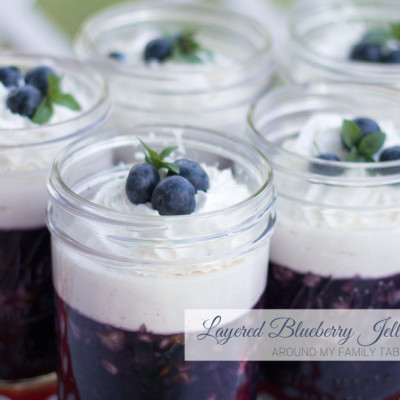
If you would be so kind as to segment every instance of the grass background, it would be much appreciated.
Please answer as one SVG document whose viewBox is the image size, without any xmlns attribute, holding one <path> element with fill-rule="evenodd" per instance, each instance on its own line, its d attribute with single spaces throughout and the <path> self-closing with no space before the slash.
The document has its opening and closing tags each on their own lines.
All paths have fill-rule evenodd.
<svg viewBox="0 0 400 400">
<path fill-rule="evenodd" d="M 74 36 L 82 22 L 93 13 L 108 6 L 119 3 L 124 2 L 124 0 L 37 0 L 37 4 L 61 29 L 65 33 L 70 37 Z M 265 1 L 269 1 L 283 7 L 287 6 L 294 0 L 263 0 Z M 216 2 L 219 0 L 204 0 L 203 1 Z"/>
</svg>

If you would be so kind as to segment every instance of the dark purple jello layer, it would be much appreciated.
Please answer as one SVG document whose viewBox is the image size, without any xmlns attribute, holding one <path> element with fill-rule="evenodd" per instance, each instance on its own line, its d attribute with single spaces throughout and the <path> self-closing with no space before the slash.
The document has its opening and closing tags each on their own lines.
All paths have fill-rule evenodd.
<svg viewBox="0 0 400 400">
<path fill-rule="evenodd" d="M 264 390 L 279 400 L 396 400 L 400 399 L 400 362 L 262 362 L 261 366 Z M 341 308 L 364 309 L 368 308 L 381 309 L 395 309 L 400 308 L 400 273 L 387 278 L 370 279 L 363 279 L 357 276 L 347 279 L 337 279 L 311 274 L 302 274 L 270 262 L 265 308 L 272 309 L 317 309 Z"/>
<path fill-rule="evenodd" d="M 83 316 L 59 299 L 58 321 L 61 355 L 59 374 L 59 400 L 108 400 L 112 399 L 125 400 L 252 400 L 256 398 L 258 375 L 258 362 L 184 362 L 184 334 L 164 335 L 154 334 L 143 328 L 139 331 L 131 332 L 115 328 L 109 325 L 96 322 Z"/>
<path fill-rule="evenodd" d="M 50 234 L 46 228 L 30 230 L 0 230 L 0 380 L 10 380 L 34 377 L 48 373 L 55 370 L 54 313 L 54 292 L 52 286 L 50 244 Z"/>
</svg>

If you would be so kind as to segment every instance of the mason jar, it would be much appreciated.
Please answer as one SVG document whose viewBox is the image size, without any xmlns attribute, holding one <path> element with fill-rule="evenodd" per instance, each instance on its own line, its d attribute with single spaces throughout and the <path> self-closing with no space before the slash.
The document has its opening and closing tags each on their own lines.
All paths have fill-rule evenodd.
<svg viewBox="0 0 400 400">
<path fill-rule="evenodd" d="M 264 156 L 248 144 L 204 129 L 166 126 L 143 126 L 125 130 L 105 132 L 77 142 L 64 150 L 55 162 L 49 184 L 51 199 L 48 209 L 48 224 L 52 233 L 54 284 L 57 295 L 59 342 L 61 357 L 59 368 L 59 399 L 163 399 L 256 399 L 258 363 L 242 361 L 232 362 L 186 362 L 184 356 L 184 309 L 226 308 L 243 309 L 260 308 L 266 283 L 269 243 L 275 220 L 273 208 L 274 196 L 269 165 Z M 157 151 L 166 146 L 179 146 L 174 155 L 199 162 L 212 170 L 206 199 L 212 199 L 222 180 L 230 179 L 234 193 L 224 193 L 224 201 L 209 200 L 216 206 L 187 215 L 161 215 L 143 203 L 131 209 L 125 199 L 125 182 L 130 168 L 143 160 L 143 150 L 138 138 Z M 234 197 L 239 187 L 246 190 L 246 196 Z M 229 206 L 222 205 L 230 197 Z"/>
<path fill-rule="evenodd" d="M 400 79 L 400 64 L 356 61 L 350 59 L 352 48 L 359 43 L 371 29 L 387 29 L 393 23 L 398 23 L 398 16 L 400 12 L 400 3 L 395 0 L 327 0 L 325 1 L 302 1 L 292 12 L 289 18 L 285 46 L 282 50 L 282 65 L 281 72 L 287 82 L 294 83 L 328 80 L 338 81 L 342 80 L 392 86 L 396 86 Z"/>
<path fill-rule="evenodd" d="M 274 80 L 274 58 L 269 34 L 261 24 L 251 18 L 226 9 L 187 4 L 168 3 L 142 4 L 125 4 L 108 9 L 94 16 L 84 24 L 76 40 L 75 47 L 78 57 L 98 69 L 107 77 L 114 105 L 113 115 L 110 121 L 114 126 L 121 127 L 132 124 L 149 123 L 174 123 L 206 126 L 213 129 L 219 128 L 232 135 L 238 135 L 244 132 L 247 109 L 254 100 L 271 87 Z M 195 32 L 195 39 L 207 52 L 200 63 L 167 61 L 160 63 L 154 62 L 146 63 L 143 59 L 145 45 L 153 39 L 166 36 L 175 37 L 188 30 Z M 109 56 L 113 52 L 125 57 L 122 61 Z"/>
<path fill-rule="evenodd" d="M 305 138 L 316 129 L 320 143 L 302 142 L 301 147 L 316 145 L 315 154 L 327 152 L 333 142 L 331 132 L 337 125 L 334 118 L 368 117 L 378 122 L 387 135 L 387 143 L 400 143 L 400 116 L 398 112 L 399 96 L 396 90 L 377 86 L 339 83 L 312 84 L 287 86 L 270 93 L 252 107 L 248 119 L 250 137 L 270 160 L 273 168 L 277 190 L 277 224 L 271 245 L 269 274 L 266 292 L 266 309 L 400 309 L 400 255 L 397 247 L 400 237 L 400 161 L 374 162 L 359 162 L 327 161 L 293 151 L 289 143 L 300 143 L 299 137 Z M 262 362 L 266 391 L 275 399 L 382 399 L 397 398 L 400 394 L 400 365 L 399 361 L 371 362 L 338 362 L 306 361 L 302 362 Z M 340 150 L 340 136 L 336 141 Z M 319 148 L 328 143 L 328 148 Z"/>
<path fill-rule="evenodd" d="M 53 68 L 56 73 L 63 77 L 62 82 L 66 84 L 82 107 L 81 112 L 75 112 L 55 109 L 54 119 L 44 125 L 33 124 L 28 118 L 13 114 L 6 108 L 6 98 L 2 98 L 0 122 L 0 184 L 2 188 L 0 198 L 0 396 L 1 400 L 47 399 L 56 390 L 54 313 L 50 245 L 50 235 L 45 224 L 45 214 L 48 195 L 46 188 L 46 178 L 56 154 L 69 142 L 94 130 L 105 121 L 109 110 L 108 94 L 103 78 L 96 72 L 81 63 L 66 59 L 35 55 L 17 54 L 3 54 L 0 58 L 0 67 L 17 66 L 23 73 L 32 68 L 43 65 Z M 8 90 L 1 84 L 1 97 Z"/>
</svg>

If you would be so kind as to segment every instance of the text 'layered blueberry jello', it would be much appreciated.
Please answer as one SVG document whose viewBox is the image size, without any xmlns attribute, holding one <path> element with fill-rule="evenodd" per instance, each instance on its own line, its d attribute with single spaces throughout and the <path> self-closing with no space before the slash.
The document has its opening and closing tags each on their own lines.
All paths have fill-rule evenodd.
<svg viewBox="0 0 400 400">
<path fill-rule="evenodd" d="M 84 24 L 76 41 L 76 50 L 78 57 L 96 67 L 107 76 L 114 102 L 114 121 L 117 126 L 132 122 L 161 123 L 181 123 L 197 125 L 200 119 L 203 126 L 220 129 L 235 135 L 241 134 L 245 124 L 245 115 L 250 103 L 271 87 L 274 77 L 274 59 L 269 35 L 259 23 L 248 17 L 220 7 L 209 7 L 190 4 L 158 4 L 147 5 L 125 4 L 111 8 L 92 17 Z"/>
<path fill-rule="evenodd" d="M 397 110 L 399 98 L 397 91 L 378 87 L 336 83 L 304 86 L 291 86 L 275 91 L 255 105 L 250 116 L 253 138 L 269 158 L 274 169 L 278 195 L 277 207 L 278 221 L 271 245 L 270 265 L 266 295 L 266 307 L 274 309 L 341 308 L 400 308 L 400 258 L 398 253 L 400 206 L 400 122 Z M 398 383 L 399 364 L 388 359 L 388 362 L 313 362 L 263 363 L 267 393 L 298 399 L 304 394 L 335 399 L 357 396 L 368 399 L 397 397 L 400 390 Z"/>
<path fill-rule="evenodd" d="M 49 187 L 53 197 L 49 206 L 49 222 L 53 235 L 53 252 L 54 282 L 59 301 L 58 320 L 61 341 L 60 386 L 59 397 L 63 400 L 72 395 L 78 399 L 145 399 L 152 398 L 175 399 L 256 399 L 258 363 L 248 362 L 184 362 L 184 309 L 224 308 L 247 309 L 260 307 L 266 280 L 269 239 L 274 223 L 274 215 L 271 207 L 274 200 L 269 166 L 262 154 L 249 145 L 205 130 L 162 127 L 146 128 L 104 134 L 71 147 L 57 159 Z"/>
<path fill-rule="evenodd" d="M 55 387 L 55 375 L 43 376 L 55 371 L 54 315 L 50 247 L 50 235 L 45 225 L 45 213 L 48 196 L 46 189 L 46 178 L 53 160 L 58 151 L 70 141 L 92 130 L 105 120 L 109 108 L 104 81 L 98 74 L 80 63 L 64 59 L 36 56 L 8 54 L 0 56 L 0 183 L 1 187 L 0 210 L 0 397 L 24 399 L 35 393 L 45 400 L 51 393 L 51 387 Z"/>
</svg>

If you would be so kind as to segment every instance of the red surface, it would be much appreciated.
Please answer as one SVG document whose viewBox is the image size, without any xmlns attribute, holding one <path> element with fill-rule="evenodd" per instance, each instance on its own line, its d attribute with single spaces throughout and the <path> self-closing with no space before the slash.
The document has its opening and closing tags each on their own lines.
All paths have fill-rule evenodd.
<svg viewBox="0 0 400 400">
<path fill-rule="evenodd" d="M 55 381 L 50 383 L 44 383 L 32 386 L 28 388 L 22 388 L 12 389 L 0 387 L 0 398 L 2 400 L 44 400 L 54 400 L 51 397 L 56 395 L 57 391 L 57 385 Z M 5 395 L 6 399 L 1 398 Z"/>
</svg>

